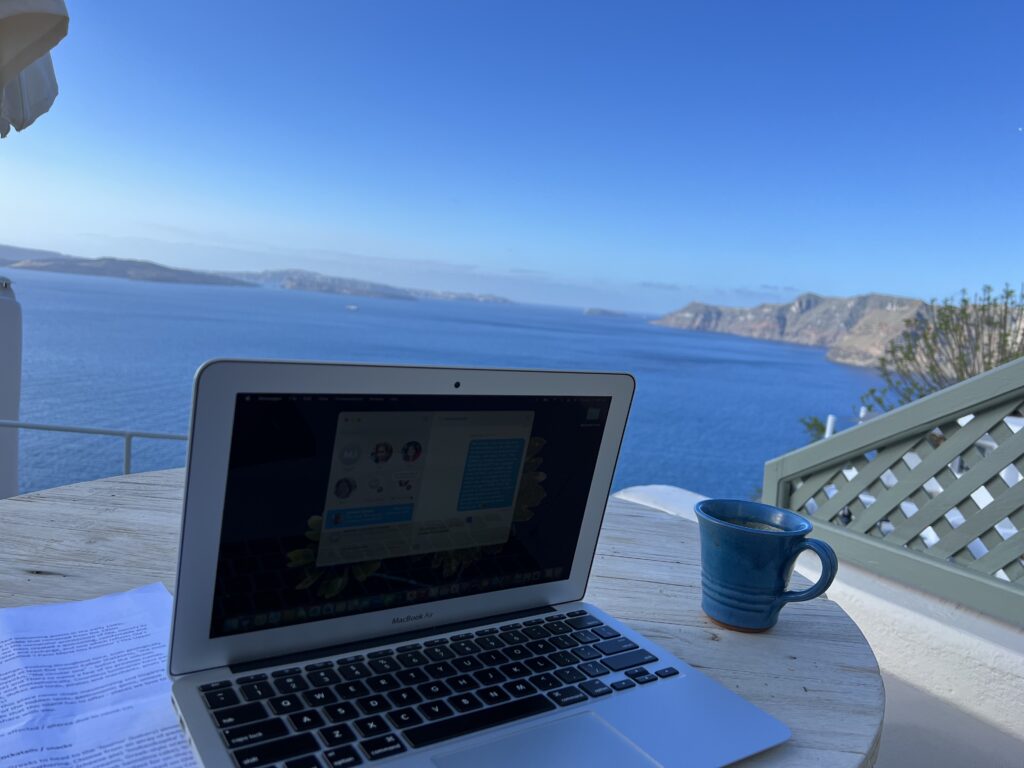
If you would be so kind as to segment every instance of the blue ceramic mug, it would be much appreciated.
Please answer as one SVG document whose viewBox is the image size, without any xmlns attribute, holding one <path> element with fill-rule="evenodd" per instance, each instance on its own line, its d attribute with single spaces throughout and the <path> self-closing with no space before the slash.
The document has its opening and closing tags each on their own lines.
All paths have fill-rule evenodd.
<svg viewBox="0 0 1024 768">
<path fill-rule="evenodd" d="M 755 632 L 770 629 L 777 621 L 780 610 L 786 603 L 813 599 L 826 591 L 837 573 L 838 560 L 831 546 L 821 540 L 805 538 L 814 528 L 809 521 L 791 511 L 751 501 L 716 499 L 697 502 L 695 509 L 700 527 L 702 584 L 702 608 L 712 620 L 731 629 Z M 814 551 L 822 562 L 822 573 L 816 584 L 805 590 L 790 591 L 785 588 L 799 553 L 807 549 Z"/>
</svg>

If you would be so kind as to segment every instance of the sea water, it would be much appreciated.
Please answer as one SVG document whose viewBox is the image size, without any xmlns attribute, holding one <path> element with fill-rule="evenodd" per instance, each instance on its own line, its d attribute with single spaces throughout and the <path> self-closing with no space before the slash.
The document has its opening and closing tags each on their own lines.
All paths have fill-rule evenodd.
<svg viewBox="0 0 1024 768">
<path fill-rule="evenodd" d="M 546 306 L 425 300 L 405 301 L 259 288 L 166 284 L 8 269 L 25 318 L 21 420 L 32 422 L 185 434 L 194 372 L 211 357 L 240 357 L 610 371 L 627 371 L 637 377 L 636 393 L 614 481 L 614 489 L 641 484 L 672 484 L 712 496 L 750 498 L 758 491 L 765 461 L 807 443 L 800 416 L 837 414 L 840 427 L 850 425 L 861 394 L 879 382 L 874 372 L 828 362 L 824 350 L 717 334 L 682 331 L 655 326 L 646 317 L 585 315 L 581 310 Z M 20 480 L 22 492 L 122 473 L 123 444 L 115 438 L 21 431 Z M 184 465 L 184 443 L 136 440 L 133 471 Z"/>
</svg>

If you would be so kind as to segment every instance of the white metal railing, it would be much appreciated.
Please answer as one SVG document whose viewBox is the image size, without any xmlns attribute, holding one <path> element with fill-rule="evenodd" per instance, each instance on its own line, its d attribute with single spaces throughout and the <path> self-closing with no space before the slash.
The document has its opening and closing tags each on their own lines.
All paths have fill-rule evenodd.
<svg viewBox="0 0 1024 768">
<path fill-rule="evenodd" d="M 132 444 L 134 438 L 147 439 L 181 441 L 187 441 L 187 436 L 178 434 L 146 432 L 133 430 L 116 430 L 97 428 L 42 424 L 0 419 L 0 428 L 8 428 L 92 435 L 115 437 L 124 439 L 124 474 L 130 474 L 132 463 Z"/>
</svg>

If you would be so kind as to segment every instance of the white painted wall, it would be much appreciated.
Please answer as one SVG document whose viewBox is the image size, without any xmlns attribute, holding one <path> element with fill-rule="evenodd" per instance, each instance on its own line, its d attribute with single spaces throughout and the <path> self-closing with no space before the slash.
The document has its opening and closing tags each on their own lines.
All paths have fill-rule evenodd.
<svg viewBox="0 0 1024 768">
<path fill-rule="evenodd" d="M 1024 742 L 1024 631 L 967 608 L 881 577 L 849 563 L 841 562 L 839 574 L 827 594 L 855 620 L 870 644 L 884 673 L 894 676 Z M 693 504 L 704 496 L 671 486 L 651 485 L 624 489 L 615 496 L 653 507 L 696 522 Z M 807 552 L 798 561 L 796 571 L 812 581 L 821 573 L 818 558 Z"/>
<path fill-rule="evenodd" d="M 20 402 L 22 348 L 22 322 L 21 309 L 7 278 L 0 277 L 0 419 L 17 420 L 19 416 Z M 18 429 L 0 428 L 0 499 L 18 494 Z"/>
</svg>

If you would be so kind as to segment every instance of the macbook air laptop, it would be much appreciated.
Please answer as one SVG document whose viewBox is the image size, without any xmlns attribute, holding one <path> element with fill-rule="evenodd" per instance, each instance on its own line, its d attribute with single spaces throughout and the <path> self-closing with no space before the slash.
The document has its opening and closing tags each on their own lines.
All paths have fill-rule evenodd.
<svg viewBox="0 0 1024 768">
<path fill-rule="evenodd" d="M 215 360 L 196 375 L 169 668 L 175 706 L 198 759 L 205 767 L 335 768 L 371 764 L 440 768 L 566 766 L 710 766 L 727 764 L 787 740 L 788 728 L 583 598 L 635 384 L 624 374 Z"/>
</svg>

